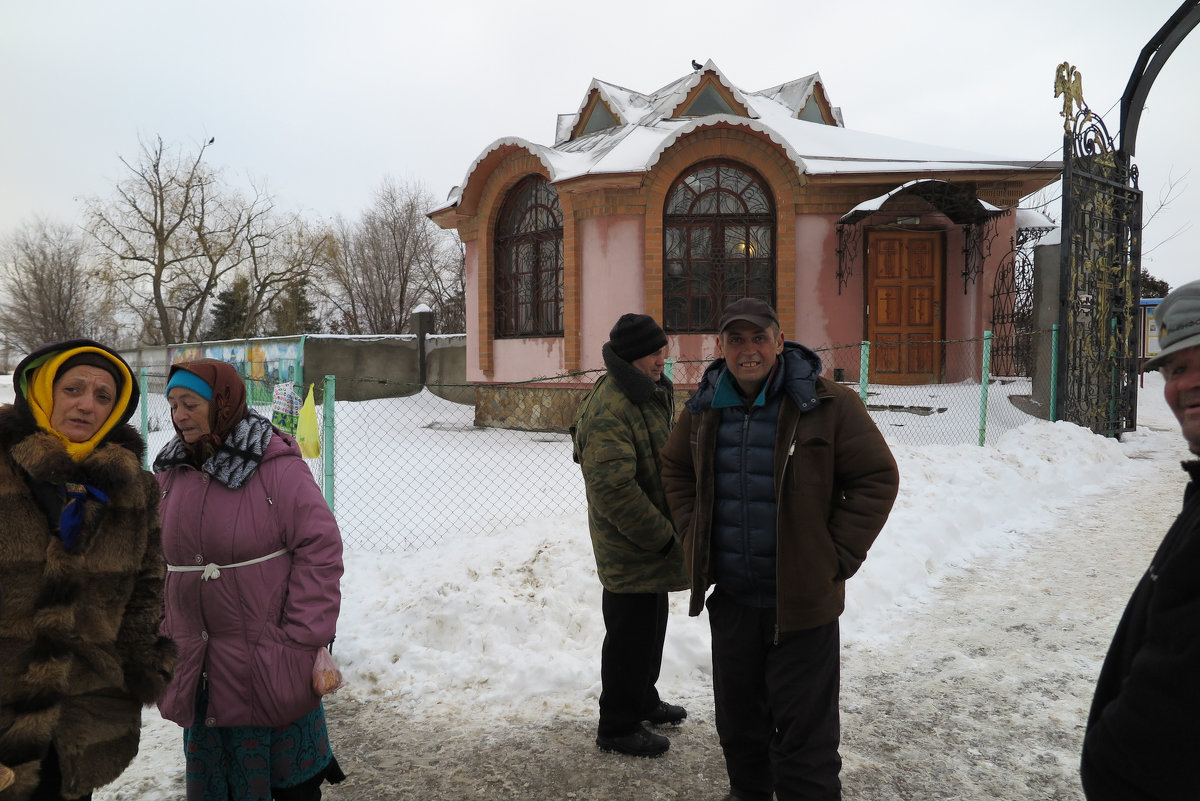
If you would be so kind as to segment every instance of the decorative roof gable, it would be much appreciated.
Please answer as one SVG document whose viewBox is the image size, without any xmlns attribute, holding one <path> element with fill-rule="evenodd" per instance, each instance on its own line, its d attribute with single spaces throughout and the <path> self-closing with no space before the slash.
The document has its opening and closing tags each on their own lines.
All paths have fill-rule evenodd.
<svg viewBox="0 0 1200 801">
<path fill-rule="evenodd" d="M 606 102 L 599 89 L 593 86 L 586 99 L 583 108 L 575 117 L 576 121 L 571 129 L 568 139 L 574 139 L 591 133 L 620 125 L 623 121 L 619 119 L 611 106 Z"/>
<path fill-rule="evenodd" d="M 762 97 L 780 104 L 791 111 L 794 118 L 815 123 L 844 127 L 841 109 L 831 105 L 826 94 L 819 72 L 813 74 L 767 89 L 752 93 L 753 96 Z"/>
<path fill-rule="evenodd" d="M 752 118 L 760 116 L 750 109 L 740 91 L 726 80 L 722 73 L 710 60 L 685 83 L 683 97 L 664 113 L 664 118 L 675 119 L 723 114 Z M 672 101 L 678 95 L 672 95 Z"/>
<path fill-rule="evenodd" d="M 702 67 L 648 95 L 595 79 L 590 84 L 584 100 L 576 114 L 559 116 L 555 142 L 558 146 L 597 132 L 630 125 L 651 126 L 662 120 L 685 120 L 716 115 L 725 115 L 759 120 L 762 115 L 754 103 L 768 100 L 770 105 L 784 107 L 793 118 L 814 123 L 842 127 L 841 110 L 830 104 L 819 73 L 756 92 L 745 93 L 730 82 L 710 59 Z"/>
<path fill-rule="evenodd" d="M 601 130 L 627 125 L 633 125 L 642 122 L 651 106 L 651 98 L 645 95 L 611 83 L 593 79 L 578 112 L 571 115 L 559 115 L 555 142 L 556 146 Z"/>
</svg>

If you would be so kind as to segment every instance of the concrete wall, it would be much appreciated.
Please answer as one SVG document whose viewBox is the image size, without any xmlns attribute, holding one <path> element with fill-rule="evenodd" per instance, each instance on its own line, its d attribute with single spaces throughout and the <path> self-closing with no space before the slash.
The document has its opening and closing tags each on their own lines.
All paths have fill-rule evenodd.
<svg viewBox="0 0 1200 801">
<path fill-rule="evenodd" d="M 466 385 L 466 334 L 430 335 L 425 339 L 426 368 L 426 383 L 432 393 L 451 401 L 469 405 L 475 405 L 475 387 Z"/>
<path fill-rule="evenodd" d="M 149 346 L 131 350 L 124 350 L 119 352 L 130 366 L 134 374 L 139 373 L 142 368 L 146 368 L 148 373 L 156 376 L 160 375 L 165 376 L 168 370 L 170 363 L 168 348 L 161 346 Z"/>
<path fill-rule="evenodd" d="M 305 339 L 303 359 L 304 379 L 306 383 L 315 383 L 318 401 L 322 396 L 323 377 L 330 374 L 336 377 L 336 396 L 338 400 L 359 401 L 390 397 L 401 397 L 415 394 L 421 390 L 418 356 L 418 338 L 414 335 L 394 335 L 374 337 L 349 337 L 312 335 Z"/>
<path fill-rule="evenodd" d="M 1061 248 L 1056 234 L 1043 240 L 1051 243 L 1037 246 L 1034 250 L 1035 277 L 1034 286 L 1034 329 L 1041 331 L 1047 331 L 1060 322 L 1060 300 Z M 1053 359 L 1052 339 L 1048 336 L 1037 336 L 1035 340 L 1035 350 L 1033 364 L 1033 408 L 1024 410 L 1048 420 L 1051 416 L 1050 400 L 1051 392 L 1051 366 Z"/>
<path fill-rule="evenodd" d="M 418 336 L 405 334 L 370 336 L 311 335 L 302 337 L 187 344 L 169 347 L 149 347 L 120 351 L 136 374 L 144 367 L 151 377 L 150 392 L 159 392 L 170 365 L 176 361 L 204 356 L 226 360 L 245 368 L 250 358 L 242 353 L 270 353 L 274 346 L 294 344 L 302 362 L 303 381 L 316 384 L 316 399 L 321 401 L 324 375 L 333 375 L 337 378 L 336 395 L 338 400 L 356 401 L 412 395 L 421 390 Z M 465 369 L 466 334 L 428 336 L 425 341 L 427 383 L 431 391 L 449 400 L 470 405 L 474 404 L 474 387 L 466 386 Z M 245 372 L 250 376 L 292 380 L 294 356 L 269 363 L 265 367 L 257 361 Z"/>
</svg>

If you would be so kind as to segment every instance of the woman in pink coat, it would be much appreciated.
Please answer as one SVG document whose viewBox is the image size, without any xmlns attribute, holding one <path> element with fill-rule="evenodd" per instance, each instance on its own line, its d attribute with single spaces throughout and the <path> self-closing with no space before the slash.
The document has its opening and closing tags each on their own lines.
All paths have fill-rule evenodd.
<svg viewBox="0 0 1200 801">
<path fill-rule="evenodd" d="M 247 407 L 245 386 L 231 364 L 205 359 L 172 366 L 166 391 L 177 436 L 156 457 L 154 469 L 162 491 L 160 506 L 167 571 L 163 633 L 176 641 L 180 655 L 175 676 L 158 706 L 164 717 L 184 726 L 188 801 L 318 801 L 322 781 L 338 782 L 344 777 L 331 753 L 321 699 L 314 687 L 314 665 L 318 652 L 333 640 L 339 611 L 342 547 L 339 529 L 293 439 Z"/>
</svg>

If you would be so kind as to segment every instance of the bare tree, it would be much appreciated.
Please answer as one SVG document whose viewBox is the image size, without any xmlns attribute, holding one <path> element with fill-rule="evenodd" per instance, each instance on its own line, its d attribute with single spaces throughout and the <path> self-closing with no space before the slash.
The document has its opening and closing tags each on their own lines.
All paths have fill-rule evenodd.
<svg viewBox="0 0 1200 801">
<path fill-rule="evenodd" d="M 251 295 L 248 307 L 247 326 L 256 335 L 262 335 L 268 326 L 277 326 L 278 318 L 272 313 L 286 295 L 294 305 L 299 301 L 295 295 L 309 285 L 312 277 L 325 271 L 334 261 L 337 250 L 332 232 L 323 226 L 312 226 L 298 215 L 294 215 L 278 222 L 256 226 L 247 239 L 246 275 L 249 281 Z"/>
<path fill-rule="evenodd" d="M 81 234 L 71 226 L 36 219 L 20 228 L 4 242 L 1 281 L 4 291 L 0 307 L 0 326 L 9 345 L 26 352 L 45 343 L 85 337 L 112 341 L 117 329 L 112 306 L 101 287 L 96 287 L 88 280 L 85 245 Z"/>
<path fill-rule="evenodd" d="M 130 175 L 117 185 L 115 197 L 106 204 L 94 199 L 89 205 L 89 227 L 107 260 L 103 274 L 110 285 L 121 288 L 129 307 L 141 315 L 144 334 L 151 344 L 166 344 L 181 341 L 181 337 L 203 313 L 204 297 L 197 297 L 196 286 L 208 283 L 194 274 L 201 269 L 202 245 L 192 233 L 198 220 L 203 221 L 207 214 L 204 204 L 213 199 L 212 187 L 217 179 L 202 161 L 209 144 L 203 144 L 189 157 L 167 152 L 161 137 L 150 144 L 142 142 L 140 155 L 134 163 L 121 158 Z"/>
<path fill-rule="evenodd" d="M 402 333 L 415 305 L 425 300 L 425 286 L 422 282 L 430 262 L 445 245 L 440 231 L 424 213 L 433 206 L 432 196 L 420 184 L 399 184 L 387 177 L 376 192 L 373 203 L 355 224 L 339 218 L 334 235 L 336 251 L 325 272 L 324 297 L 336 313 L 335 328 L 345 334 Z"/>
<path fill-rule="evenodd" d="M 430 249 L 428 257 L 421 264 L 421 280 L 425 296 L 434 313 L 435 330 L 441 333 L 465 333 L 465 252 L 461 241 L 455 232 L 443 231 L 443 242 L 439 248 Z"/>
</svg>

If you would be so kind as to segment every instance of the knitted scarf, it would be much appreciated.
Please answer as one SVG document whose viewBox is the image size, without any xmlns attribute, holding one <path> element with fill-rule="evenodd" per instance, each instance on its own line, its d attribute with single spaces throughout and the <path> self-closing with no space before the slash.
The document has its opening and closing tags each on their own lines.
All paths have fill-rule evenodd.
<svg viewBox="0 0 1200 801">
<path fill-rule="evenodd" d="M 259 465 L 274 432 L 271 422 L 251 409 L 246 416 L 238 422 L 210 456 L 198 468 L 231 489 L 240 488 L 247 482 Z M 180 437 L 176 436 L 156 456 L 153 468 L 156 473 L 181 465 L 193 465 L 192 453 Z"/>
</svg>

